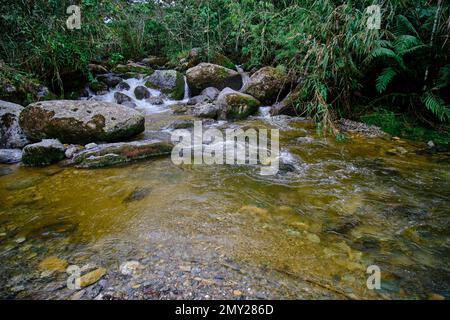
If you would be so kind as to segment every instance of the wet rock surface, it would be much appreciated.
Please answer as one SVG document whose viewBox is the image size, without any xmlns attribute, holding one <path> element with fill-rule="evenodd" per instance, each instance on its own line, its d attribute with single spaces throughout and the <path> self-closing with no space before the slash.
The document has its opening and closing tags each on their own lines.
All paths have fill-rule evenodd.
<svg viewBox="0 0 450 320">
<path fill-rule="evenodd" d="M 11 164 L 20 162 L 22 158 L 22 153 L 21 149 L 0 149 L 0 163 Z"/>
<path fill-rule="evenodd" d="M 177 100 L 181 100 L 185 93 L 184 82 L 184 78 L 181 73 L 174 70 L 156 70 L 152 75 L 145 79 L 146 81 L 146 86 L 150 88 L 161 90 L 161 92 L 167 95 L 172 99 Z"/>
<path fill-rule="evenodd" d="M 146 159 L 170 154 L 174 146 L 168 142 L 153 140 L 149 140 L 147 141 L 141 141 L 117 143 L 99 145 L 93 148 L 79 152 L 73 156 L 73 162 L 77 168 L 97 168 L 111 166 L 128 163 L 134 161 Z"/>
<path fill-rule="evenodd" d="M 16 104 L 0 100 L 0 149 L 3 148 L 8 149 L 21 148 L 28 144 L 29 142 L 23 131 L 19 125 L 19 116 L 23 108 L 21 105 Z"/>
<path fill-rule="evenodd" d="M 45 139 L 41 141 L 42 142 L 27 145 L 23 150 L 22 160 L 23 164 L 30 166 L 46 166 L 60 161 L 65 158 L 65 149 L 62 143 L 55 139 Z"/>
<path fill-rule="evenodd" d="M 144 118 L 142 114 L 130 108 L 112 103 L 93 101 L 84 101 L 57 100 L 51 101 L 34 103 L 26 107 L 20 114 L 20 125 L 29 139 L 38 140 L 49 138 L 55 138 L 64 143 L 84 143 L 96 141 L 113 141 L 134 136 L 144 131 Z"/>
</svg>

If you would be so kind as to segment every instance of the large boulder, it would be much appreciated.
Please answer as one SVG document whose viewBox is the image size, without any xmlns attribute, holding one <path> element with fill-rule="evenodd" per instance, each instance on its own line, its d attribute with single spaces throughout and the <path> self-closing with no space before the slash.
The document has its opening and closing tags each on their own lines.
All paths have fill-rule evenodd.
<svg viewBox="0 0 450 320">
<path fill-rule="evenodd" d="M 156 70 L 153 74 L 146 79 L 146 86 L 150 88 L 157 89 L 167 95 L 171 98 L 175 100 L 180 100 L 184 97 L 185 91 L 185 83 L 184 78 L 182 74 L 175 70 Z"/>
<path fill-rule="evenodd" d="M 54 101 L 39 102 L 31 104 L 24 109 L 21 113 L 19 122 L 27 137 L 33 140 L 38 140 L 50 138 L 56 138 L 65 143 L 70 143 L 83 144 L 95 141 L 104 141 L 109 142 L 131 137 L 144 131 L 144 126 L 145 120 L 143 115 L 137 111 L 125 106 L 107 102 L 91 101 L 54 100 Z"/>
<path fill-rule="evenodd" d="M 17 163 L 21 161 L 22 155 L 22 151 L 19 149 L 0 149 L 0 163 L 4 163 L 8 164 Z"/>
<path fill-rule="evenodd" d="M 44 166 L 52 164 L 62 160 L 65 158 L 65 149 L 62 143 L 56 139 L 45 139 L 40 142 L 34 144 L 30 144 L 24 147 L 22 157 L 22 163 L 29 166 Z"/>
<path fill-rule="evenodd" d="M 21 148 L 30 143 L 22 130 L 19 125 L 19 116 L 24 107 L 20 106 L 20 105 L 0 100 L 0 148 L 14 149 L 15 148 Z"/>
<path fill-rule="evenodd" d="M 137 160 L 141 160 L 164 155 L 170 155 L 174 145 L 167 141 L 157 140 L 145 140 L 143 141 L 139 141 L 107 144 L 99 145 L 93 148 L 82 151 L 74 155 L 73 162 L 77 168 L 97 168 L 123 164 Z"/>
<path fill-rule="evenodd" d="M 200 63 L 200 64 L 187 70 L 186 75 L 188 84 L 192 95 L 198 95 L 205 89 L 211 86 L 221 90 L 227 87 L 237 90 L 241 89 L 242 85 L 242 77 L 238 72 L 221 66 L 209 63 Z"/>
<path fill-rule="evenodd" d="M 288 83 L 288 79 L 284 71 L 276 68 L 270 67 L 264 67 L 253 74 L 245 85 L 242 91 L 254 97 L 259 100 L 262 104 L 267 105 L 271 105 L 280 100 L 284 97 L 285 89 Z"/>
<path fill-rule="evenodd" d="M 220 119 L 235 120 L 244 119 L 253 114 L 257 112 L 258 108 L 261 104 L 258 100 L 251 96 L 247 94 L 242 93 L 229 88 L 225 88 L 219 95 L 216 102 L 216 106 L 220 109 Z"/>
</svg>

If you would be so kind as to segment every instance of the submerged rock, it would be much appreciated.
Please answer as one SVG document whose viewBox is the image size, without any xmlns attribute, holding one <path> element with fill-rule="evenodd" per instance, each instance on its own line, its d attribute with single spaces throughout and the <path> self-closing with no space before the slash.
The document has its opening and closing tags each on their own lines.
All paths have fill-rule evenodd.
<svg viewBox="0 0 450 320">
<path fill-rule="evenodd" d="M 146 79 L 146 85 L 147 87 L 159 90 L 171 98 L 175 100 L 180 100 L 184 97 L 185 89 L 185 84 L 183 75 L 175 70 L 156 70 L 153 74 Z"/>
<path fill-rule="evenodd" d="M 96 141 L 113 141 L 134 136 L 144 131 L 144 116 L 139 112 L 128 107 L 112 103 L 93 101 L 82 101 L 56 100 L 30 104 L 21 113 L 19 122 L 26 135 L 31 139 L 36 140 L 51 138 L 55 138 L 64 143 L 84 144 Z"/>
<path fill-rule="evenodd" d="M 143 200 L 146 197 L 151 193 L 151 188 L 137 188 L 127 196 L 123 201 L 123 203 L 129 203 L 131 202 Z"/>
<path fill-rule="evenodd" d="M 39 263 L 38 268 L 43 271 L 54 271 L 63 272 L 65 271 L 67 266 L 68 266 L 68 262 L 56 256 L 51 256 L 44 259 L 44 260 Z"/>
<path fill-rule="evenodd" d="M 0 163 L 11 164 L 20 162 L 22 158 L 22 153 L 21 149 L 0 149 Z"/>
<path fill-rule="evenodd" d="M 30 166 L 44 166 L 52 164 L 62 160 L 65 158 L 65 149 L 61 142 L 55 139 L 45 139 L 38 143 L 27 145 L 23 150 L 22 160 L 23 164 Z"/>
<path fill-rule="evenodd" d="M 187 70 L 186 74 L 187 80 L 190 90 L 193 95 L 198 95 L 205 89 L 209 87 L 216 87 L 219 91 L 227 87 L 237 90 L 241 89 L 242 85 L 242 77 L 238 72 L 221 66 L 209 63 L 200 63 L 200 64 Z"/>
<path fill-rule="evenodd" d="M 126 275 L 132 275 L 142 268 L 142 265 L 137 261 L 127 261 L 120 266 L 120 270 L 121 274 Z"/>
<path fill-rule="evenodd" d="M 106 269 L 104 268 L 98 268 L 86 274 L 81 276 L 80 279 L 80 286 L 82 287 L 86 287 L 95 283 L 101 279 L 106 273 Z"/>
<path fill-rule="evenodd" d="M 24 108 L 20 105 L 0 100 L 0 148 L 12 149 L 17 148 L 21 148 L 30 143 L 22 130 L 19 125 L 19 116 L 21 112 Z"/>
<path fill-rule="evenodd" d="M 260 104 L 258 100 L 251 96 L 247 94 L 242 93 L 229 88 L 225 88 L 219 95 L 217 99 L 216 104 L 220 111 L 220 119 L 235 120 L 244 119 L 251 115 L 256 113 Z"/>
<path fill-rule="evenodd" d="M 284 90 L 288 83 L 288 78 L 284 71 L 277 68 L 271 67 L 264 67 L 253 74 L 242 90 L 243 92 L 248 94 L 254 97 L 259 100 L 262 104 L 267 105 L 271 105 L 276 102 L 284 98 Z"/>
<path fill-rule="evenodd" d="M 159 156 L 172 154 L 171 153 L 173 146 L 171 143 L 157 140 L 146 140 L 142 141 L 105 144 L 89 150 L 82 151 L 74 156 L 73 161 L 76 167 L 83 168 L 97 168 L 110 166 L 128 163 L 132 161 L 141 160 Z"/>
</svg>

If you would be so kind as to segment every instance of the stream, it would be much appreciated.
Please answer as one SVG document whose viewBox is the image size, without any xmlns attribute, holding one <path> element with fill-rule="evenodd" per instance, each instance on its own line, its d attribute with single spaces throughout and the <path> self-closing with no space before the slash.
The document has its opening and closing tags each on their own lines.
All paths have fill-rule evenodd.
<svg viewBox="0 0 450 320">
<path fill-rule="evenodd" d="M 169 157 L 138 162 L 125 166 L 88 170 L 56 165 L 43 168 L 30 168 L 17 165 L 0 165 L 0 298 L 49 299 L 221 299 L 226 298 L 257 299 L 405 299 L 450 298 L 450 215 L 450 165 L 448 153 L 428 153 L 425 144 L 389 138 L 370 138 L 354 135 L 339 143 L 333 136 L 323 136 L 308 119 L 282 116 L 271 117 L 263 106 L 258 115 L 239 122 L 213 124 L 246 128 L 274 128 L 280 130 L 281 166 L 277 176 L 261 176 L 256 166 L 204 165 L 174 165 Z M 66 287 L 67 272 L 48 272 L 39 267 L 42 260 L 53 256 L 84 269 L 103 267 L 108 271 L 102 280 L 80 291 L 74 291 Z M 166 131 L 175 120 L 192 120 L 192 116 L 172 114 L 170 106 L 179 102 L 166 100 L 163 105 L 152 105 L 144 101 L 135 100 L 138 109 L 146 114 L 146 132 L 136 139 L 147 139 Z M 370 290 L 367 286 L 367 266 L 376 265 L 381 269 L 381 290 Z M 125 261 L 138 261 L 141 267 L 131 275 L 124 275 L 119 268 Z M 144 84 L 144 79 L 127 79 L 130 89 L 121 91 L 133 97 L 134 87 Z M 94 99 L 113 102 L 116 89 Z M 393 154 L 389 151 L 399 146 L 407 150 L 406 155 Z"/>
</svg>

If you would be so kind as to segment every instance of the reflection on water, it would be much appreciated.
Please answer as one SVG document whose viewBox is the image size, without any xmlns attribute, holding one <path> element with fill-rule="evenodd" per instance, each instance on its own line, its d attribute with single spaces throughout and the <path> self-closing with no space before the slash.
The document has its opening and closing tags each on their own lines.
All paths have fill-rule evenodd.
<svg viewBox="0 0 450 320">
<path fill-rule="evenodd" d="M 427 298 L 431 293 L 450 297 L 449 242 L 449 164 L 447 155 L 419 154 L 420 146 L 386 139 L 369 139 L 354 137 L 342 143 L 320 136 L 308 121 L 291 121 L 259 118 L 241 122 L 242 126 L 281 128 L 282 165 L 278 175 L 269 177 L 259 175 L 259 168 L 239 166 L 174 166 L 169 159 L 158 159 L 136 163 L 129 166 L 92 170 L 80 170 L 69 167 L 27 168 L 16 166 L 0 166 L 0 279 L 2 296 L 12 296 L 6 285 L 14 276 L 32 274 L 37 270 L 39 262 L 53 254 L 74 263 L 85 263 L 93 254 L 106 265 L 129 259 L 146 250 L 150 244 L 169 243 L 174 249 L 189 246 L 229 257 L 240 263 L 275 271 L 285 275 L 287 281 L 303 280 L 357 298 Z M 382 291 L 369 291 L 366 286 L 366 267 L 374 264 L 380 266 L 382 273 Z M 162 115 L 147 120 L 151 128 L 164 126 L 171 117 Z M 395 156 L 388 151 L 400 144 L 409 153 Z M 30 281 L 28 292 L 31 296 L 40 289 L 39 281 Z"/>
</svg>

